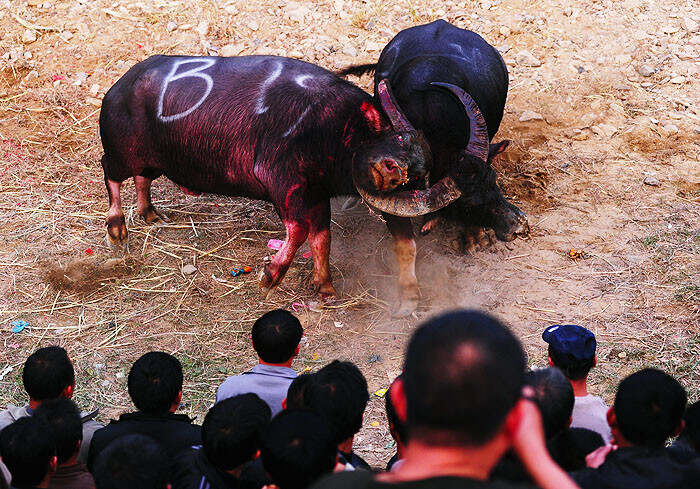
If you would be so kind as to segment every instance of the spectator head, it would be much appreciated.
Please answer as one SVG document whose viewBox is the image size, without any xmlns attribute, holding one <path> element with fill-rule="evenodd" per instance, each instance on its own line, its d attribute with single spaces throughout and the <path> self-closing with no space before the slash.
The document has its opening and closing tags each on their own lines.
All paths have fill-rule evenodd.
<svg viewBox="0 0 700 489">
<path fill-rule="evenodd" d="M 214 405 L 207 414 L 202 425 L 202 439 L 204 452 L 211 463 L 222 471 L 232 471 L 258 456 L 264 431 L 270 421 L 271 413 L 269 406 L 255 394 L 249 393 L 226 399 Z"/>
<path fill-rule="evenodd" d="M 51 429 L 55 440 L 57 461 L 59 465 L 69 462 L 75 456 L 76 458 L 83 439 L 82 422 L 80 412 L 76 404 L 72 400 L 63 398 L 43 402 L 36 410 L 33 416 L 44 421 Z"/>
<path fill-rule="evenodd" d="M 287 397 L 283 402 L 283 409 L 302 409 L 306 408 L 305 401 L 305 393 L 307 388 L 313 380 L 313 374 L 309 373 L 305 373 L 296 377 L 289 386 Z"/>
<path fill-rule="evenodd" d="M 369 399 L 367 382 L 359 369 L 352 362 L 335 360 L 314 374 L 312 379 L 305 388 L 304 399 L 307 408 L 325 418 L 331 430 L 338 445 L 352 438 L 361 429 L 364 411 Z"/>
<path fill-rule="evenodd" d="M 408 440 L 405 422 L 400 419 L 396 414 L 393 397 L 395 396 L 396 392 L 397 381 L 402 381 L 402 373 L 393 381 L 385 395 L 385 405 L 388 423 L 391 436 L 398 443 L 405 444 Z"/>
<path fill-rule="evenodd" d="M 288 311 L 280 309 L 267 312 L 254 323 L 252 330 L 252 338 L 253 346 L 259 357 L 263 362 L 273 364 L 285 364 L 294 358 L 299 352 L 299 343 L 303 334 L 303 329 L 298 319 Z"/>
<path fill-rule="evenodd" d="M 287 410 L 276 416 L 269 425 L 264 438 L 261 455 L 265 469 L 279 489 L 305 489 L 323 475 L 332 472 L 337 461 L 337 445 L 332 433 L 322 417 L 310 411 L 296 410 Z"/>
<path fill-rule="evenodd" d="M 505 421 L 521 397 L 526 364 L 523 350 L 519 342 L 507 327 L 491 316 L 475 311 L 460 310 L 448 313 L 430 319 L 415 331 L 408 345 L 403 376 L 394 399 L 397 415 L 402 419 L 406 418 L 411 440 L 434 446 L 479 447 L 494 439 L 499 433 L 506 434 Z"/>
<path fill-rule="evenodd" d="M 176 410 L 181 400 L 183 379 L 183 373 L 181 363 L 173 356 L 163 352 L 154 352 L 145 353 L 134 363 L 128 375 L 128 392 L 134 404 L 139 411 L 149 414 L 163 414 Z"/>
<path fill-rule="evenodd" d="M 168 481 L 170 466 L 170 461 L 163 446 L 151 438 L 140 434 L 133 434 L 120 437 L 109 444 L 97 457 L 93 471 L 96 489 L 170 489 Z"/>
<path fill-rule="evenodd" d="M 574 393 L 572 385 L 558 368 L 550 367 L 550 368 L 534 370 L 527 373 L 525 383 L 533 388 L 534 394 L 532 399 L 537 405 L 541 413 L 546 439 L 551 439 L 568 428 L 570 424 L 574 406 Z"/>
<path fill-rule="evenodd" d="M 58 346 L 51 346 L 39 349 L 29 356 L 25 362 L 22 377 L 24 386 L 27 393 L 32 400 L 40 402 L 61 397 L 72 398 L 75 384 L 75 377 L 73 365 L 68 356 L 66 350 Z"/>
<path fill-rule="evenodd" d="M 639 371 L 626 378 L 619 384 L 614 403 L 608 413 L 608 421 L 612 429 L 614 437 L 619 444 L 627 443 L 632 445 L 650 447 L 662 447 L 668 438 L 679 434 L 683 426 L 683 416 L 688 398 L 683 387 L 673 378 L 660 370 L 648 368 Z"/>
<path fill-rule="evenodd" d="M 596 340 L 594 334 L 587 329 L 577 325 L 554 325 L 547 328 L 542 335 L 543 340 L 548 343 L 548 353 L 550 364 L 560 369 L 569 380 L 581 380 L 586 378 L 589 372 L 596 362 Z"/>
<path fill-rule="evenodd" d="M 31 487 L 38 486 L 56 470 L 57 464 L 55 442 L 51 429 L 43 420 L 33 417 L 23 417 L 0 431 L 0 457 L 11 474 L 13 487 Z"/>
<path fill-rule="evenodd" d="M 698 401 L 687 407 L 686 411 L 683 418 L 684 424 L 684 428 L 680 436 L 697 452 L 700 452 L 700 401 Z"/>
</svg>

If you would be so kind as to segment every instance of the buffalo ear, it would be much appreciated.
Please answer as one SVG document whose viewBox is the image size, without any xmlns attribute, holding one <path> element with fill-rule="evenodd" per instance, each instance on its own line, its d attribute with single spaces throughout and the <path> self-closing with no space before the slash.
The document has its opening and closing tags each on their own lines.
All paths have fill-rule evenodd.
<svg viewBox="0 0 700 489">
<path fill-rule="evenodd" d="M 507 148 L 511 142 L 510 140 L 504 140 L 497 143 L 491 144 L 489 146 L 489 153 L 488 158 L 490 159 L 504 152 Z"/>
<path fill-rule="evenodd" d="M 362 103 L 361 108 L 364 117 L 368 123 L 368 127 L 376 133 L 380 133 L 382 130 L 382 117 L 380 113 L 377 109 L 372 103 L 366 101 Z"/>
</svg>

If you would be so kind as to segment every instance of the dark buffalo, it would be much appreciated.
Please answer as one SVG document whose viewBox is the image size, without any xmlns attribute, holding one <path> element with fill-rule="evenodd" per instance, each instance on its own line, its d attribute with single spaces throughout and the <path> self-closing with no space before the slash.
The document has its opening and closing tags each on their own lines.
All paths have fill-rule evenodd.
<svg viewBox="0 0 700 489">
<path fill-rule="evenodd" d="M 392 203 L 394 188 L 424 179 L 431 162 L 430 150 L 421 133 L 410 125 L 394 101 L 387 81 L 377 83 L 377 102 L 359 88 L 323 68 L 297 60 L 266 55 L 232 58 L 212 57 L 154 56 L 132 67 L 105 95 L 100 116 L 100 127 L 104 153 L 102 163 L 110 204 L 106 223 L 109 240 L 121 246 L 128 238 L 120 197 L 121 183 L 133 176 L 135 180 L 138 213 L 150 224 L 161 218 L 151 203 L 150 190 L 152 180 L 163 175 L 190 191 L 248 197 L 272 202 L 288 233 L 284 245 L 260 274 L 260 288 L 267 292 L 281 281 L 299 247 L 309 238 L 314 264 L 313 283 L 323 296 L 335 295 L 329 267 L 330 233 L 330 199 L 334 196 L 360 193 L 380 206 L 405 207 L 405 201 Z M 399 280 L 401 301 L 413 300 L 418 292 L 414 271 L 415 243 L 401 234 L 394 246 L 401 266 Z"/>
<path fill-rule="evenodd" d="M 375 95 L 381 80 L 388 79 L 393 88 L 395 97 L 411 124 L 423 133 L 431 148 L 434 164 L 429 170 L 431 184 L 457 170 L 468 173 L 469 182 L 456 181 L 462 193 L 459 199 L 439 214 L 462 225 L 465 231 L 474 226 L 492 228 L 499 239 L 509 241 L 529 231 L 526 215 L 505 199 L 498 187 L 489 159 L 507 148 L 508 141 L 490 145 L 502 119 L 508 88 L 508 74 L 506 66 L 498 51 L 476 33 L 456 27 L 442 20 L 428 24 L 407 29 L 397 34 L 383 50 L 377 64 L 350 67 L 341 71 L 339 75 L 358 74 L 375 70 Z M 435 214 L 427 216 L 422 231 L 427 233 L 435 222 Z M 433 193 L 441 195 L 442 204 L 450 200 L 453 195 L 435 188 Z M 424 209 L 415 208 L 403 215 L 412 216 L 424 214 Z M 388 203 L 376 203 L 377 208 L 394 213 Z M 410 224 L 404 222 L 402 233 L 412 235 Z M 469 121 L 465 124 L 465 108 Z M 402 200 L 392 200 L 393 205 Z"/>
</svg>

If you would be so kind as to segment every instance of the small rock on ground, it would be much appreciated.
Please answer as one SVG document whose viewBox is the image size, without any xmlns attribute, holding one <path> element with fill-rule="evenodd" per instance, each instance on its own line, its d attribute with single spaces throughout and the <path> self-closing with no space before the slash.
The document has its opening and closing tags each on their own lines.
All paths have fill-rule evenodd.
<svg viewBox="0 0 700 489">
<path fill-rule="evenodd" d="M 519 119 L 520 122 L 525 122 L 535 120 L 543 120 L 543 116 L 540 114 L 531 110 L 524 110 L 522 114 Z"/>
<path fill-rule="evenodd" d="M 646 185 L 656 187 L 660 186 L 660 182 L 656 177 L 652 176 L 648 176 L 644 179 L 643 183 Z"/>
<path fill-rule="evenodd" d="M 526 50 L 520 50 L 516 55 L 515 60 L 518 65 L 526 66 L 531 67 L 536 67 L 541 66 L 542 62 L 533 55 L 530 51 Z"/>
</svg>

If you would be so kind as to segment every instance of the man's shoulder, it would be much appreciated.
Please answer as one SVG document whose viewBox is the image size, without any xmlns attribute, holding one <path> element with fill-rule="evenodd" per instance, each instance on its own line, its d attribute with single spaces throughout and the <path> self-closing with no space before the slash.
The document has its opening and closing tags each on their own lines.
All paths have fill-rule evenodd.
<svg viewBox="0 0 700 489">
<path fill-rule="evenodd" d="M 6 409 L 0 412 L 0 429 L 1 429 L 11 424 L 18 419 L 28 416 L 29 414 L 27 411 L 27 406 L 20 406 L 8 405 Z"/>
<path fill-rule="evenodd" d="M 329 475 L 322 478 L 308 489 L 362 489 L 371 485 L 374 477 L 371 472 L 363 470 L 358 470 L 356 471 L 346 471 Z"/>
<path fill-rule="evenodd" d="M 607 405 L 604 400 L 600 396 L 596 396 L 589 394 L 585 396 L 575 397 L 575 406 L 577 405 L 581 407 L 587 407 L 602 408 L 607 409 Z"/>
<path fill-rule="evenodd" d="M 407 489 L 460 489 L 464 488 L 485 489 L 534 489 L 535 486 L 511 483 L 504 481 L 485 481 L 456 477 L 437 477 L 420 480 L 399 482 L 394 483 L 377 481 L 371 471 L 357 470 L 329 475 L 316 483 L 309 489 L 363 489 L 375 487 L 380 487 L 386 489 L 401 487 Z"/>
</svg>

